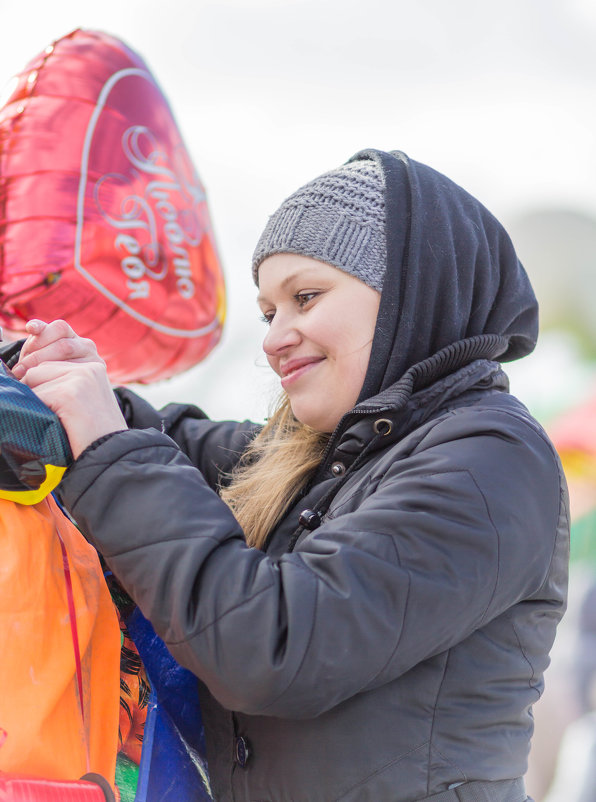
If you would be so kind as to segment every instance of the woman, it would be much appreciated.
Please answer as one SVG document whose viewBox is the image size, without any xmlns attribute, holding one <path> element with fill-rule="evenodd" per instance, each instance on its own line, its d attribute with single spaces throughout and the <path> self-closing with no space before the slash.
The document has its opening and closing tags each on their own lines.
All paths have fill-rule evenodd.
<svg viewBox="0 0 596 802">
<path fill-rule="evenodd" d="M 480 203 L 442 175 L 398 152 L 362 151 L 344 166 L 318 177 L 289 197 L 270 219 L 255 251 L 253 270 L 267 331 L 263 348 L 285 391 L 279 407 L 265 426 L 210 422 L 194 407 L 170 405 L 159 414 L 129 391 L 119 389 L 117 405 L 93 345 L 77 337 L 63 322 L 31 323 L 17 372 L 62 419 L 76 459 L 60 486 L 60 498 L 182 664 L 196 672 L 206 729 L 211 780 L 216 800 L 286 801 L 524 800 L 523 780 L 532 729 L 531 705 L 539 698 L 555 629 L 565 607 L 568 536 L 566 491 L 558 459 L 545 433 L 511 394 L 499 363 L 531 352 L 537 333 L 537 304 L 506 232 Z"/>
</svg>

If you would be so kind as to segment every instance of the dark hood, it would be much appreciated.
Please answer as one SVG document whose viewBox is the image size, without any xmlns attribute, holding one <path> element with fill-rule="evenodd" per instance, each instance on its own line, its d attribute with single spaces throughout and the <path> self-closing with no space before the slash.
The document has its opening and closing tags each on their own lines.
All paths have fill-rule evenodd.
<svg viewBox="0 0 596 802">
<path fill-rule="evenodd" d="M 428 361 L 428 368 L 418 372 L 418 385 L 424 384 L 443 373 L 478 358 L 508 361 L 522 357 L 534 349 L 538 331 L 538 305 L 527 275 L 504 228 L 481 203 L 445 176 L 397 151 L 364 150 L 349 160 L 370 159 L 379 162 L 385 178 L 386 193 L 387 267 L 369 366 L 359 401 L 378 394 L 399 380 L 412 366 Z M 448 353 L 448 359 L 435 358 L 444 352 Z"/>
</svg>

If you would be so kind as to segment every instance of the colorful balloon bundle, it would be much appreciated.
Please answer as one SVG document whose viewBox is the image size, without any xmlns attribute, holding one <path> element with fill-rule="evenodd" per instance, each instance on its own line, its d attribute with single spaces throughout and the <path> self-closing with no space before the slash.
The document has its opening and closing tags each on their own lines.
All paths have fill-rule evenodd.
<svg viewBox="0 0 596 802">
<path fill-rule="evenodd" d="M 100 32 L 77 30 L 47 47 L 14 78 L 0 111 L 0 323 L 18 340 L 28 319 L 66 319 L 80 335 L 93 338 L 114 382 L 151 382 L 177 374 L 202 360 L 219 340 L 224 318 L 224 284 L 204 191 L 163 94 L 142 59 L 119 40 Z M 0 780 L 16 800 L 17 776 L 29 770 L 40 779 L 37 799 L 49 798 L 56 781 L 76 782 L 86 761 L 114 783 L 115 770 L 122 802 L 200 801 L 210 799 L 196 678 L 176 664 L 149 624 L 110 577 L 111 601 L 97 556 L 47 495 L 56 484 L 72 458 L 60 421 L 4 368 L 0 372 L 0 527 L 5 533 L 0 574 L 0 597 L 5 600 L 3 708 L 0 721 L 10 722 L 10 748 L 0 743 L 0 770 L 14 774 Z M 81 668 L 86 655 L 76 624 L 87 609 L 91 632 L 101 619 L 82 591 L 95 585 L 109 626 L 95 638 L 94 660 L 109 652 L 114 676 L 106 670 L 96 683 L 111 699 L 109 706 Z M 41 685 L 33 676 L 49 666 L 47 654 L 36 646 L 42 635 L 39 614 L 48 608 L 43 622 L 49 642 L 57 641 L 53 627 L 68 624 L 71 641 L 59 649 L 66 658 L 60 675 L 53 669 Z M 69 687 L 74 714 L 68 724 L 56 714 L 66 706 L 50 707 L 52 683 Z M 26 757 L 34 711 L 51 739 L 39 738 L 39 760 Z M 31 638 L 17 641 L 11 636 L 15 606 L 28 618 Z M 78 715 L 85 726 L 98 728 L 106 737 L 91 755 Z M 120 654 L 120 751 L 117 762 L 118 649 Z M 37 595 L 18 600 L 22 584 L 40 589 Z M 39 523 L 43 524 L 48 557 L 41 561 Z M 124 640 L 120 649 L 114 605 L 118 609 Z M 11 700 L 23 699 L 31 712 L 24 716 Z M 77 571 L 88 572 L 78 594 Z M 68 542 L 59 537 L 61 527 L 71 533 Z M 57 599 L 53 608 L 46 604 L 51 592 Z M 51 756 L 59 749 L 61 761 Z"/>
</svg>

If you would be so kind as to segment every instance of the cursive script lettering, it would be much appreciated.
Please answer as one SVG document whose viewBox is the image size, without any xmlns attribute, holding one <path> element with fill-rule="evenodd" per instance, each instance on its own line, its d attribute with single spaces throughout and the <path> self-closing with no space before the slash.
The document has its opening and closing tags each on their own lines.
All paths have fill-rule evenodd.
<svg viewBox="0 0 596 802">
<path fill-rule="evenodd" d="M 94 199 L 100 215 L 116 232 L 114 243 L 131 300 L 149 298 L 151 290 L 151 282 L 161 282 L 170 274 L 174 277 L 177 291 L 182 298 L 189 299 L 194 296 L 196 289 L 192 273 L 191 249 L 199 245 L 204 232 L 201 227 L 199 205 L 205 201 L 204 193 L 182 147 L 169 154 L 159 147 L 156 136 L 146 126 L 136 125 L 127 128 L 122 137 L 122 150 L 130 166 L 126 173 L 107 173 L 99 178 L 94 187 Z M 119 208 L 116 214 L 113 210 L 114 198 L 119 198 Z"/>
</svg>

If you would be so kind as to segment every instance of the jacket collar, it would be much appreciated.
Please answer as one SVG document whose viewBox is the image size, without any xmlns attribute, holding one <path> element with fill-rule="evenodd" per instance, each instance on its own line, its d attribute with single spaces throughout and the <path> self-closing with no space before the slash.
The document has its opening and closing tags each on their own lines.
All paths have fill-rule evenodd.
<svg viewBox="0 0 596 802">
<path fill-rule="evenodd" d="M 358 405 L 343 418 L 330 440 L 323 459 L 311 481 L 306 495 L 299 503 L 300 507 L 306 506 L 309 491 L 314 506 L 304 509 L 299 520 L 299 525 L 289 539 L 288 551 L 292 552 L 304 531 L 318 528 L 334 497 L 353 473 L 378 451 L 387 448 L 446 409 L 470 404 L 474 395 L 495 391 L 508 391 L 508 379 L 498 363 L 488 360 L 476 360 L 416 391 L 410 381 L 410 393 L 403 379 L 369 401 Z"/>
<path fill-rule="evenodd" d="M 343 418 L 331 438 L 317 475 L 327 474 L 331 463 L 340 459 L 347 468 L 369 443 L 376 437 L 377 441 L 370 453 L 386 447 L 399 440 L 446 408 L 470 402 L 470 392 L 484 392 L 488 390 L 505 391 L 509 390 L 509 382 L 500 365 L 493 361 L 484 359 L 474 361 L 453 372 L 441 377 L 417 390 L 410 377 L 405 377 L 380 394 L 356 407 Z"/>
</svg>

